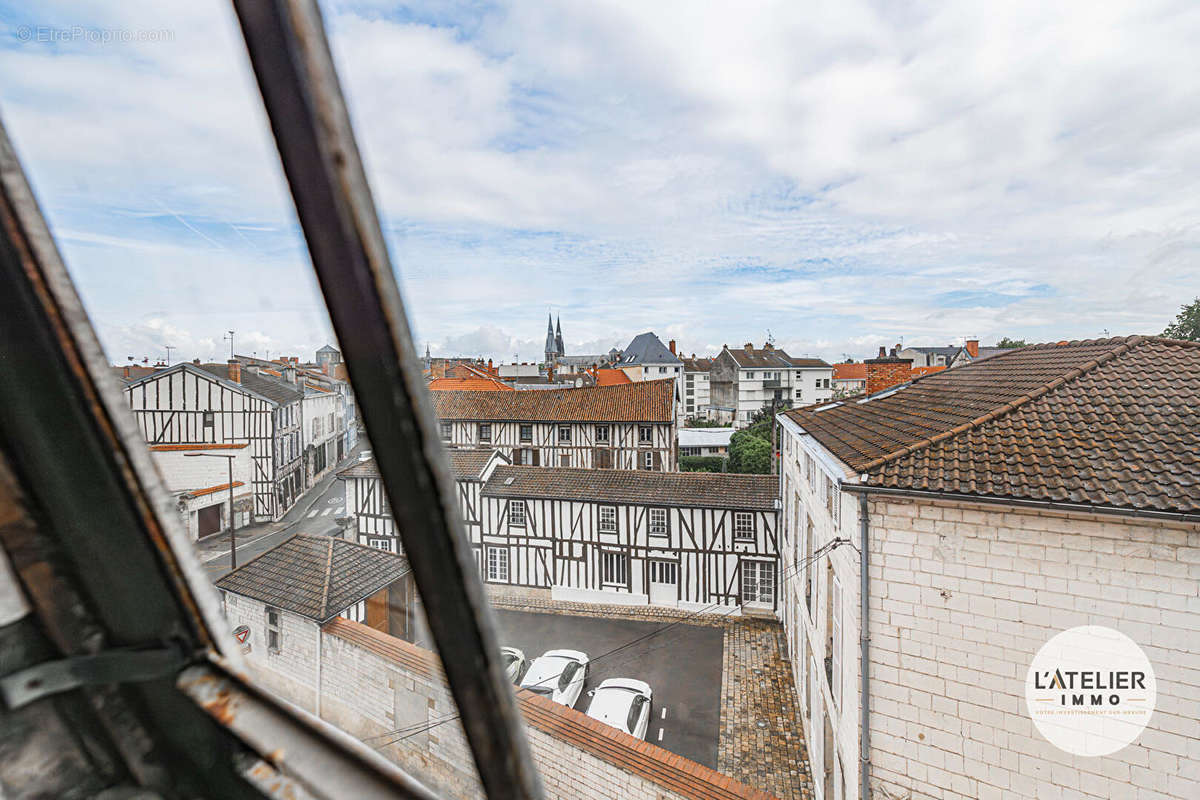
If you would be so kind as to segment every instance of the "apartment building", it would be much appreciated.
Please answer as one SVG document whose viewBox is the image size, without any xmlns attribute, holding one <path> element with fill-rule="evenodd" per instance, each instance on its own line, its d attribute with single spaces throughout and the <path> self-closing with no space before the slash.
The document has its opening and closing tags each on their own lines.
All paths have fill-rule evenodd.
<svg viewBox="0 0 1200 800">
<path fill-rule="evenodd" d="M 818 800 L 875 797 L 951 800 L 970 798 L 1122 797 L 1195 798 L 1200 787 L 1193 769 L 1200 737 L 1193 706 L 1200 691 L 1200 493 L 1196 492 L 1200 443 L 1200 345 L 1145 336 L 1031 346 L 889 386 L 865 398 L 781 413 L 781 609 Z M 1049 709 L 1027 699 L 1027 680 L 1037 653 L 1054 635 L 1083 626 L 1103 626 L 1127 636 L 1143 651 L 1157 677 L 1157 704 L 1150 710 L 1146 697 L 1131 697 L 1116 728 L 1145 725 L 1139 735 L 1104 758 L 1088 758 L 1057 748 L 1041 731 Z"/>
<path fill-rule="evenodd" d="M 795 358 L 768 343 L 757 349 L 750 342 L 741 348 L 731 349 L 726 345 L 713 361 L 710 376 L 710 404 L 708 418 L 736 428 L 746 427 L 754 414 L 766 408 L 785 405 L 798 406 L 820 402 L 832 398 L 833 367 L 826 362 L 815 358 Z"/>
</svg>

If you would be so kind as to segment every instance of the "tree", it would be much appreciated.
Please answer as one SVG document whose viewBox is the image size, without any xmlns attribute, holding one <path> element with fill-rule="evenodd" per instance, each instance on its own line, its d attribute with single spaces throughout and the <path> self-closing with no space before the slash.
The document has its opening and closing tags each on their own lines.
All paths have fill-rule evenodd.
<svg viewBox="0 0 1200 800">
<path fill-rule="evenodd" d="M 1011 339 L 1006 336 L 997 341 L 996 347 L 1007 349 L 1014 349 L 1027 346 L 1026 340 L 1020 339 Z"/>
<path fill-rule="evenodd" d="M 739 473 L 770 474 L 771 470 L 771 461 L 772 447 L 770 441 L 744 430 L 736 432 L 732 435 L 729 447 L 729 459 L 728 468 L 730 472 Z"/>
<path fill-rule="evenodd" d="M 684 427 L 695 428 L 708 428 L 729 427 L 725 424 L 717 421 L 698 418 L 685 419 Z"/>
<path fill-rule="evenodd" d="M 1163 333 L 1163 337 L 1192 341 L 1200 341 L 1200 296 L 1189 304 L 1182 306 L 1180 312 L 1173 323 L 1167 326 Z"/>
<path fill-rule="evenodd" d="M 681 472 L 711 472 L 718 473 L 723 471 L 724 458 L 720 456 L 681 456 L 679 460 L 679 467 Z"/>
</svg>

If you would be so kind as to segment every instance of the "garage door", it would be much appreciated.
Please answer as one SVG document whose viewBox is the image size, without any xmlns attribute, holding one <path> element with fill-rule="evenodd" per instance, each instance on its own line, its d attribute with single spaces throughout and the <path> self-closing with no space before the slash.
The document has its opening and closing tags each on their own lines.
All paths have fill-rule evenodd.
<svg viewBox="0 0 1200 800">
<path fill-rule="evenodd" d="M 221 528 L 221 505 L 218 504 L 203 508 L 198 511 L 198 535 L 201 537 L 219 532 Z"/>
</svg>

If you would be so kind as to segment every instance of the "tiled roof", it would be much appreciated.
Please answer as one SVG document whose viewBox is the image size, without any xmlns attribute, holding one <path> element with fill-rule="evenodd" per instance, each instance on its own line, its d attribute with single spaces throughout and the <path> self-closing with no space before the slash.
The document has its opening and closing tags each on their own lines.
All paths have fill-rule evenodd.
<svg viewBox="0 0 1200 800">
<path fill-rule="evenodd" d="M 153 367 L 134 365 L 129 365 L 125 366 L 117 366 L 111 368 L 114 374 L 123 382 L 131 382 L 153 374 L 159 370 Z M 129 377 L 125 377 L 125 371 L 129 371 Z"/>
<path fill-rule="evenodd" d="M 624 371 L 619 369 L 598 369 L 594 371 L 597 386 L 612 386 L 633 383 Z"/>
<path fill-rule="evenodd" d="M 924 366 L 914 367 L 911 369 L 910 376 L 914 378 L 942 371 L 946 369 L 946 365 L 935 365 L 933 366 Z"/>
<path fill-rule="evenodd" d="M 253 392 L 277 403 L 285 405 L 301 399 L 303 395 L 302 390 L 281 378 L 266 377 L 255 373 L 252 368 L 244 366 L 241 369 L 241 385 Z M 195 367 L 225 380 L 229 380 L 228 364 L 200 364 Z"/>
<path fill-rule="evenodd" d="M 861 361 L 856 363 L 839 363 L 833 364 L 833 374 L 832 376 L 834 380 L 866 380 L 867 374 L 867 365 Z"/>
<path fill-rule="evenodd" d="M 685 372 L 710 372 L 714 359 L 705 357 L 701 358 L 682 358 Z"/>
<path fill-rule="evenodd" d="M 427 385 L 430 390 L 437 391 L 465 390 L 470 391 L 515 391 L 512 387 L 499 380 L 488 378 L 446 378 L 434 378 Z"/>
<path fill-rule="evenodd" d="M 452 474 L 456 480 L 480 479 L 488 463 L 498 451 L 494 449 L 477 449 L 455 448 L 447 452 Z M 338 472 L 340 478 L 379 478 L 379 473 L 376 462 L 373 458 L 358 462 Z M 503 463 L 508 463 L 508 459 L 500 453 L 499 457 Z"/>
<path fill-rule="evenodd" d="M 776 348 L 766 349 L 748 349 L 744 348 L 728 348 L 727 352 L 732 356 L 736 364 L 742 368 L 811 368 L 830 367 L 831 365 L 821 359 L 813 358 L 793 358 L 784 351 Z"/>
<path fill-rule="evenodd" d="M 619 385 L 533 391 L 497 392 L 444 391 L 430 393 L 437 417 L 444 420 L 493 420 L 609 422 L 668 422 L 673 419 L 675 379 L 667 379 Z"/>
<path fill-rule="evenodd" d="M 889 487 L 1174 512 L 1200 512 L 1200 343 L 1136 337 L 1045 344 L 1010 350 L 971 364 L 922 377 L 897 390 L 862 401 L 804 408 L 786 414 L 856 472 L 869 473 L 869 484 Z"/>
<path fill-rule="evenodd" d="M 671 352 L 652 331 L 636 335 L 622 353 L 619 364 L 627 366 L 646 364 L 676 364 L 681 363 L 677 355 Z"/>
<path fill-rule="evenodd" d="M 657 745 L 634 737 L 576 710 L 524 690 L 516 690 L 516 696 L 522 719 L 532 728 L 554 737 L 605 762 L 645 779 L 674 795 L 691 800 L 774 800 L 773 795 L 746 785 L 712 769 L 668 751 Z M 445 677 L 439 659 L 435 653 L 348 619 L 338 618 L 323 626 L 322 631 L 394 664 L 405 671 L 445 684 Z"/>
<path fill-rule="evenodd" d="M 694 472 L 665 472 L 555 467 L 497 466 L 481 492 L 486 496 L 539 498 L 632 504 L 741 509 L 769 511 L 773 509 L 779 484 L 776 476 Z"/>
<path fill-rule="evenodd" d="M 297 534 L 216 581 L 217 588 L 261 601 L 267 604 L 323 623 L 410 572 L 407 560 L 402 556 L 332 537 Z"/>
</svg>

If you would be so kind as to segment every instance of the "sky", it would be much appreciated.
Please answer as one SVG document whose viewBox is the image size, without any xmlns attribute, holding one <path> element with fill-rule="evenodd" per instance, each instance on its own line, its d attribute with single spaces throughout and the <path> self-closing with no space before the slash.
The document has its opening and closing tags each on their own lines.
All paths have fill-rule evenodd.
<svg viewBox="0 0 1200 800">
<path fill-rule="evenodd" d="M 1160 332 L 1200 287 L 1200 5 L 1193 2 L 712 2 L 330 2 L 321 8 L 417 343 L 436 354 L 538 360 L 549 311 L 561 317 L 567 353 L 601 353 L 648 329 L 698 355 L 769 338 L 794 355 L 870 357 L 881 344 L 940 345 L 1008 336 L 1035 342 Z M 126 0 L 0 2 L 0 112 L 111 361 L 196 358 L 227 358 L 230 330 L 238 353 L 311 356 L 332 337 L 233 14 L 227 3 Z"/>
</svg>

